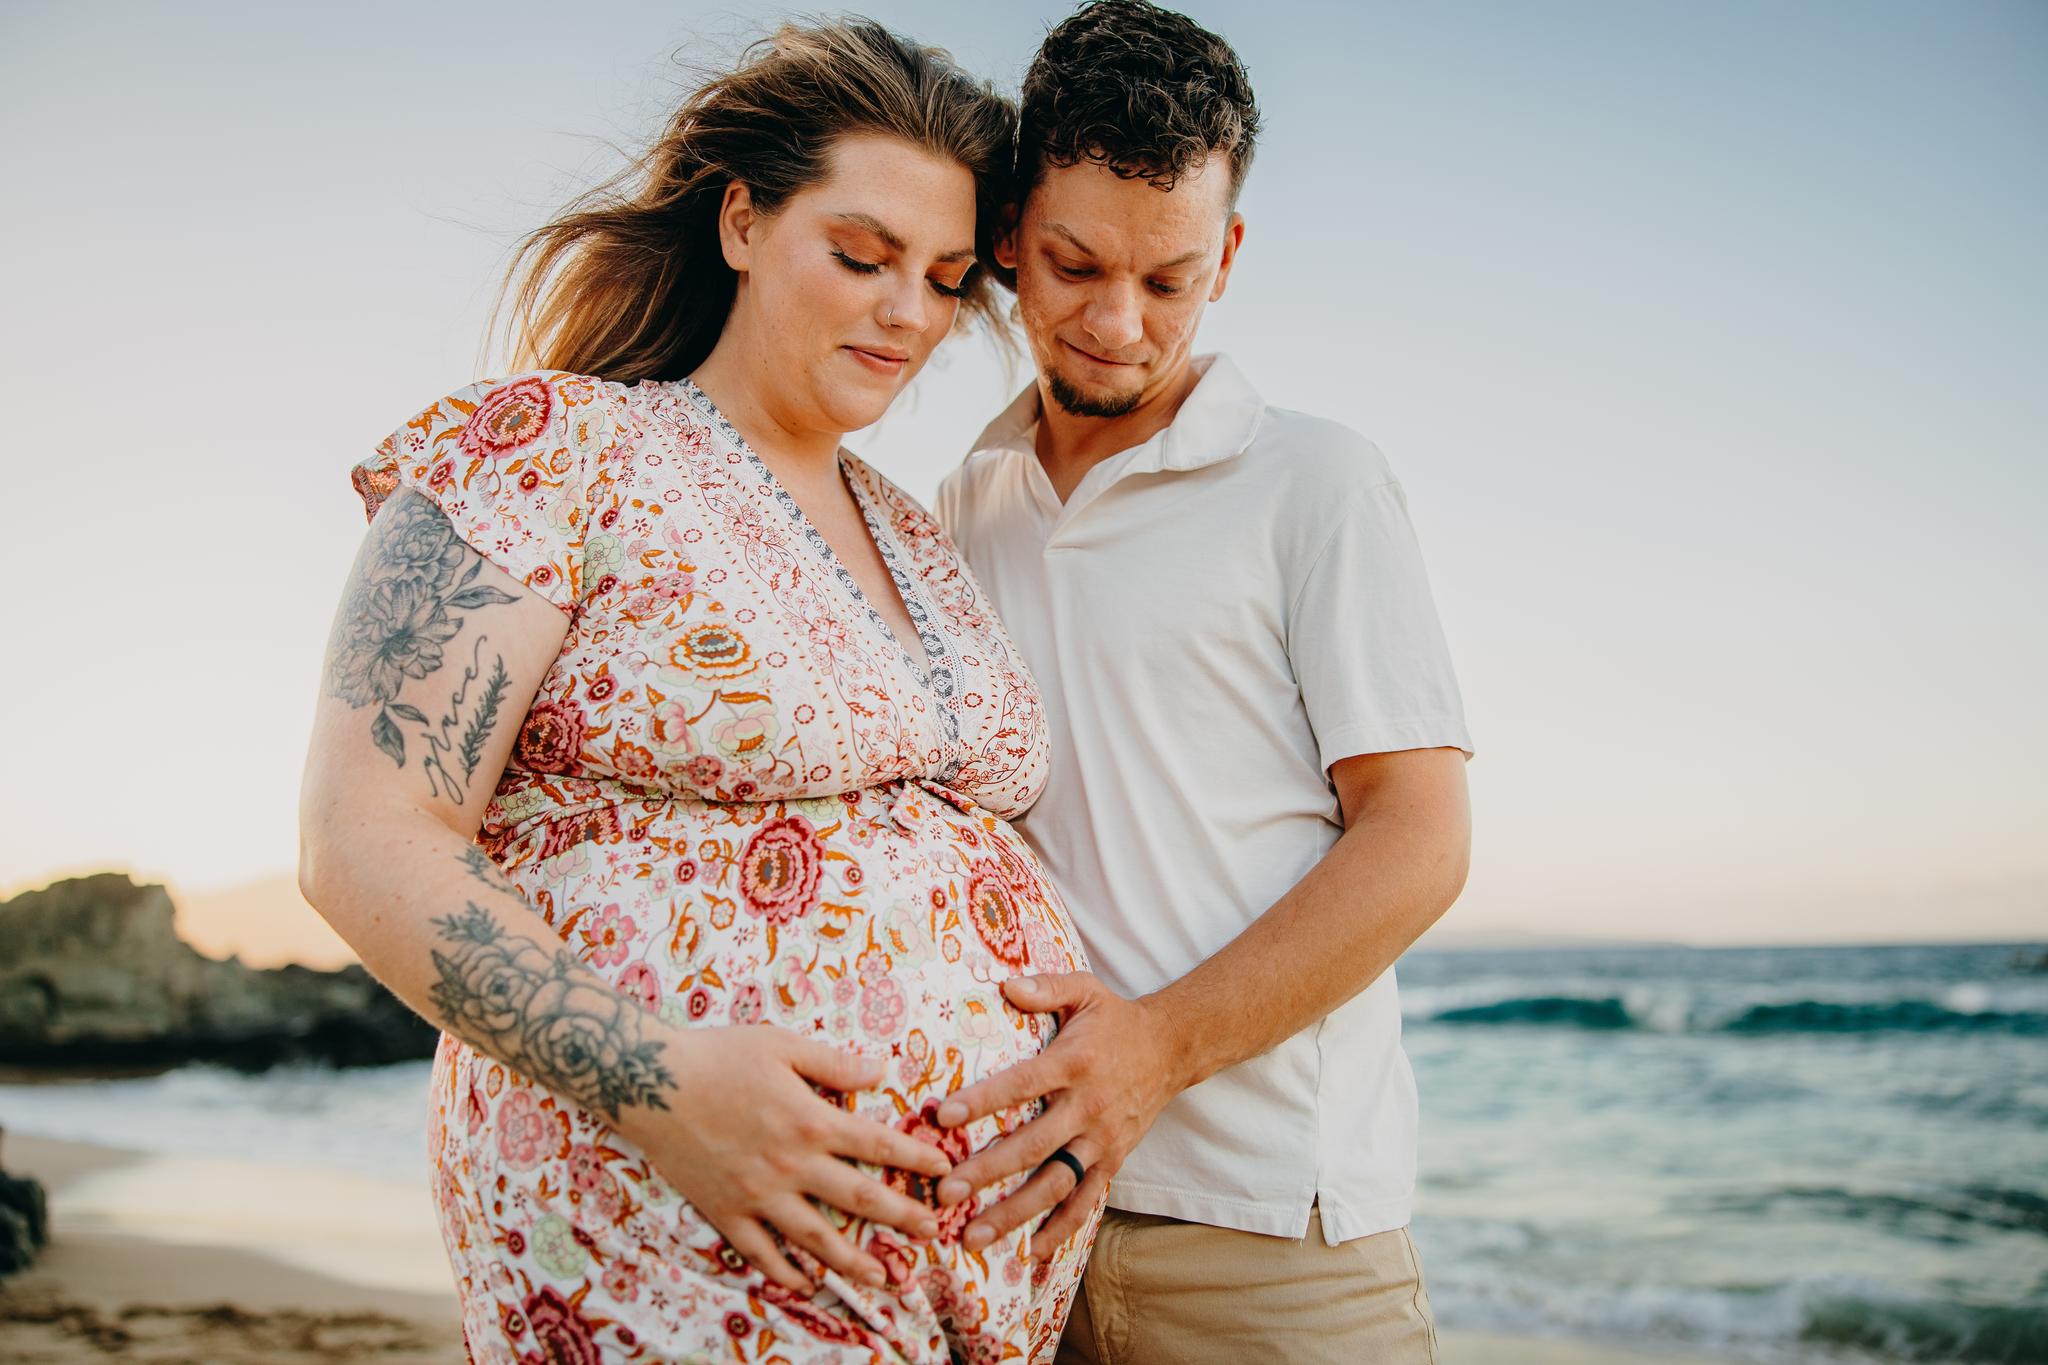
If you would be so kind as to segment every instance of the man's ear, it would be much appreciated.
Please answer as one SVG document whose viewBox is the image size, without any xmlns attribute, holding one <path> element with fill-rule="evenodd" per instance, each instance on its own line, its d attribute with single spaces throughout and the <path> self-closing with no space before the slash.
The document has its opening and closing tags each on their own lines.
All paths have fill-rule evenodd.
<svg viewBox="0 0 2048 1365">
<path fill-rule="evenodd" d="M 1007 204 L 999 212 L 992 244 L 992 253 L 997 263 L 1006 270 L 1015 272 L 1018 260 L 1017 237 L 1021 208 L 1015 204 Z"/>
<path fill-rule="evenodd" d="M 753 208 L 749 187 L 736 179 L 726 186 L 717 221 L 720 244 L 726 264 L 735 271 L 744 274 L 751 268 L 752 236 L 762 221 Z"/>
<path fill-rule="evenodd" d="M 1235 257 L 1244 237 L 1245 221 L 1241 214 L 1233 211 L 1225 233 L 1219 270 L 1209 296 L 1209 302 L 1215 302 L 1223 297 Z"/>
</svg>

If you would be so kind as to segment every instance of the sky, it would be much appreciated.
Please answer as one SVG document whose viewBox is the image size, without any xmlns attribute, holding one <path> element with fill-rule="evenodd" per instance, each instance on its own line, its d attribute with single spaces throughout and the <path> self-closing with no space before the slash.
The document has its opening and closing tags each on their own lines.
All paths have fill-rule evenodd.
<svg viewBox="0 0 2048 1365">
<path fill-rule="evenodd" d="M 1443 932 L 1614 936 L 1704 943 L 2048 938 L 2048 536 L 2048 8 L 2034 3 L 1288 3 L 1188 5 L 1244 56 L 1265 113 L 1237 271 L 1205 322 L 1201 348 L 1228 350 L 1273 403 L 1338 418 L 1377 441 L 1406 487 L 1475 734 L 1473 875 Z M 1 894 L 106 867 L 301 928 L 311 914 L 290 899 L 299 775 L 328 623 L 363 524 L 345 469 L 433 398 L 504 368 L 481 335 L 511 244 L 645 142 L 689 84 L 687 63 L 718 64 L 786 10 L 668 3 L 287 6 L 0 2 L 0 403 L 11 514 L 0 542 Z M 924 498 L 1023 380 L 982 336 L 955 337 L 857 450 Z M 865 11 L 1012 88 L 1059 5 L 887 3 Z"/>
</svg>

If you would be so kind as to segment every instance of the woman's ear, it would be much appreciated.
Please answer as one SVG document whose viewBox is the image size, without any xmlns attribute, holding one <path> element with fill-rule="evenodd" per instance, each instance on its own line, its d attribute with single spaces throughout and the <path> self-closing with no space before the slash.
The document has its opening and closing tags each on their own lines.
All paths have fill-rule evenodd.
<svg viewBox="0 0 2048 1365">
<path fill-rule="evenodd" d="M 728 266 L 736 272 L 744 274 L 750 269 L 753 234 L 761 222 L 752 205 L 750 189 L 743 183 L 735 179 L 726 186 L 717 221 L 722 254 Z"/>
</svg>

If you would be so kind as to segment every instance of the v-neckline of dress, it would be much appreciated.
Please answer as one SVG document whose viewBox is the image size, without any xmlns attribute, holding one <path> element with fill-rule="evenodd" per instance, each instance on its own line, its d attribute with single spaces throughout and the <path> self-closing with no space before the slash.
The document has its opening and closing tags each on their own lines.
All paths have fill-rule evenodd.
<svg viewBox="0 0 2048 1365">
<path fill-rule="evenodd" d="M 917 635 L 925 657 L 918 659 L 866 594 L 835 550 L 772 470 L 702 388 L 686 376 L 676 384 L 697 411 L 738 449 L 803 539 L 834 573 L 844 590 L 894 648 L 923 692 L 936 700 L 949 739 L 957 738 L 957 722 L 950 704 L 956 692 L 954 669 L 933 611 L 904 562 L 906 557 L 888 525 L 847 463 L 851 456 L 842 445 L 836 453 L 835 465 L 859 511 Z"/>
</svg>

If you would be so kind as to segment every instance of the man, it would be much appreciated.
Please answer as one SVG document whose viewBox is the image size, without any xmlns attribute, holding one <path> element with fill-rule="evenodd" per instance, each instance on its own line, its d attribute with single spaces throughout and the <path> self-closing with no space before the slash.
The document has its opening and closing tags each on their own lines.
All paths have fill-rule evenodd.
<svg viewBox="0 0 2048 1365">
<path fill-rule="evenodd" d="M 1045 1096 L 1044 1114 L 959 1167 L 939 1193 L 949 1204 L 1021 1169 L 1039 1174 L 968 1227 L 970 1249 L 1052 1210 L 1033 1240 L 1043 1250 L 1076 1232 L 1106 1185 L 1109 1209 L 1062 1345 L 1061 1361 L 1434 1361 L 1434 1330 L 1407 1226 L 1414 1180 L 1416 1108 L 1390 966 L 1462 890 L 1469 844 L 1462 706 L 1399 485 L 1372 444 L 1337 424 L 1266 406 L 1229 358 L 1192 353 L 1204 305 L 1222 297 L 1245 230 L 1234 204 L 1253 153 L 1259 114 L 1244 70 L 1229 45 L 1181 16 L 1136 0 L 1101 0 L 1051 31 L 1024 82 L 1016 214 L 995 254 L 1013 281 L 1038 376 L 940 490 L 938 511 L 994 599 L 1045 692 L 1056 755 L 1051 785 L 1021 824 L 1071 908 L 1095 972 L 1018 980 L 1004 989 L 1018 1008 L 1059 1013 L 1063 1028 L 1041 1057 L 960 1092 L 939 1113 L 949 1125 Z"/>
</svg>

